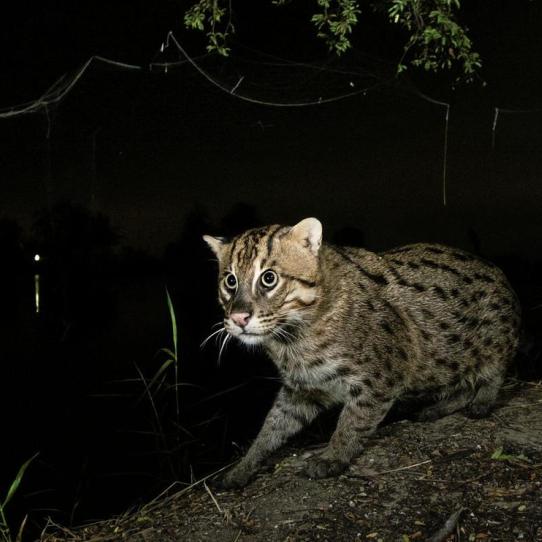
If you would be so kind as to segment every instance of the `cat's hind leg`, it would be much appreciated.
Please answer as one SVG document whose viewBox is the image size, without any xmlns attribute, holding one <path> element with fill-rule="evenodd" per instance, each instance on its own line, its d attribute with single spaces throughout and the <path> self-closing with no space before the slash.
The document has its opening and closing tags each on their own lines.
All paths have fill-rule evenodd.
<svg viewBox="0 0 542 542">
<path fill-rule="evenodd" d="M 486 417 L 491 411 L 495 403 L 504 378 L 502 374 L 498 374 L 489 380 L 480 381 L 473 399 L 464 411 L 469 417 L 476 418 Z"/>
<path fill-rule="evenodd" d="M 435 403 L 422 409 L 416 416 L 416 421 L 434 421 L 442 417 L 450 415 L 470 405 L 475 396 L 475 390 L 469 387 L 463 387 L 452 392 L 452 393 L 441 398 Z"/>
</svg>

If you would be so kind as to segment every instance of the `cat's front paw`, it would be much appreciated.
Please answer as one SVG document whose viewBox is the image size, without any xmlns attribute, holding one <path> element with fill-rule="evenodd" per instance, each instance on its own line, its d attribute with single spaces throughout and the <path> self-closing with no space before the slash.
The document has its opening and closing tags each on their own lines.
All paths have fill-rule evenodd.
<svg viewBox="0 0 542 542">
<path fill-rule="evenodd" d="M 237 489 L 245 487 L 250 481 L 253 475 L 253 473 L 245 469 L 233 468 L 220 478 L 214 480 L 212 485 L 220 489 Z"/>
<path fill-rule="evenodd" d="M 349 464 L 338 460 L 327 459 L 320 456 L 314 456 L 308 459 L 304 471 L 309 478 L 318 479 L 336 476 L 346 470 Z"/>
</svg>

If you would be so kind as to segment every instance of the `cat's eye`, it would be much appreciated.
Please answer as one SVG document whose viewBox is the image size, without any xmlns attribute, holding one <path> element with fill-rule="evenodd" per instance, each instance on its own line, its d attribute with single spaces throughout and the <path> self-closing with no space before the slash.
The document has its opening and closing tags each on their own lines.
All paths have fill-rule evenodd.
<svg viewBox="0 0 542 542">
<path fill-rule="evenodd" d="M 236 276 L 232 273 L 228 273 L 230 274 L 227 274 L 224 280 L 224 283 L 227 289 L 231 290 L 235 290 L 237 287 L 237 280 Z"/>
<path fill-rule="evenodd" d="M 278 280 L 278 276 L 274 271 L 270 270 L 266 270 L 261 274 L 260 279 L 262 285 L 266 288 L 272 288 L 277 284 Z"/>
</svg>

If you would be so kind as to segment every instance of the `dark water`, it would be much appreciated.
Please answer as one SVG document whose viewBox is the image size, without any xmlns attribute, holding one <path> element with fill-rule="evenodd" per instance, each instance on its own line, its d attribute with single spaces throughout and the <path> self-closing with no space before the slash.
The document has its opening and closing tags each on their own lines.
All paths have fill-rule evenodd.
<svg viewBox="0 0 542 542">
<path fill-rule="evenodd" d="M 217 467 L 230 457 L 235 447 L 231 441 L 243 442 L 255 432 L 277 386 L 269 363 L 261 359 L 248 358 L 232 347 L 223 354 L 221 367 L 217 366 L 218 347 L 212 340 L 203 351 L 198 346 L 211 330 L 211 324 L 220 319 L 214 301 L 214 269 L 210 263 L 197 278 L 169 273 L 158 263 L 138 273 L 117 266 L 95 269 L 73 266 L 67 273 L 27 262 L 13 275 L 3 277 L 0 407 L 2 414 L 2 460 L 0 468 L 0 488 L 7 489 L 21 464 L 38 451 L 39 455 L 27 472 L 19 492 L 8 512 L 16 524 L 27 511 L 38 525 L 49 514 L 63 523 L 77 522 L 121 512 L 128 507 L 156 494 L 174 481 L 186 482 Z M 173 365 L 165 372 L 163 385 L 152 393 L 152 404 L 142 379 L 148 382 L 169 356 L 159 350 L 174 347 L 166 294 L 166 285 L 175 304 L 179 338 L 178 374 L 179 416 L 175 405 Z M 40 274 L 40 313 L 35 312 L 35 275 Z M 200 291 L 209 287 L 210 298 Z"/>
</svg>

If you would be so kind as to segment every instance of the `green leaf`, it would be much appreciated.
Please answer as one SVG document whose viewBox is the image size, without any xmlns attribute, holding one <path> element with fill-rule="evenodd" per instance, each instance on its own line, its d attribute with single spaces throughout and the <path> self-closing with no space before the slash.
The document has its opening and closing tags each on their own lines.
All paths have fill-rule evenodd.
<svg viewBox="0 0 542 542">
<path fill-rule="evenodd" d="M 17 490 L 28 467 L 31 463 L 39 454 L 39 452 L 35 454 L 22 465 L 19 470 L 16 477 L 12 483 L 9 489 L 6 497 L 2 504 L 2 508 L 5 508 L 10 501 L 13 497 Z"/>
<path fill-rule="evenodd" d="M 530 462 L 529 458 L 522 454 L 516 455 L 503 453 L 503 447 L 501 446 L 495 450 L 491 456 L 491 459 L 501 461 L 525 461 Z"/>
</svg>

